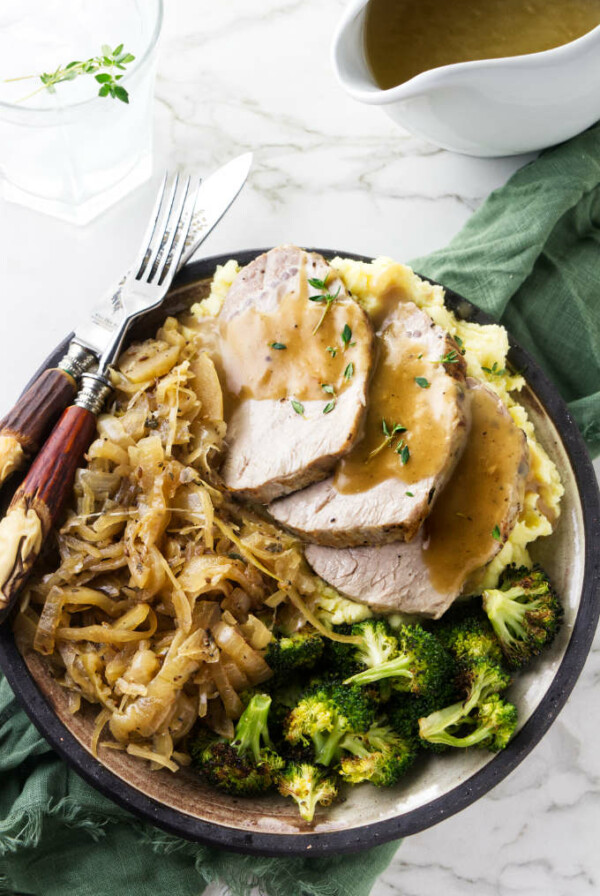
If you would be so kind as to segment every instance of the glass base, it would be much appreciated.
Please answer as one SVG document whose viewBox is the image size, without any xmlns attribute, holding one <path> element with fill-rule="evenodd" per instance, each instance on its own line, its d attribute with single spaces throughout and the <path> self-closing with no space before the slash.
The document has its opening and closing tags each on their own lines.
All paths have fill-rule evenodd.
<svg viewBox="0 0 600 896">
<path fill-rule="evenodd" d="M 77 204 L 39 196 L 22 189 L 4 178 L 0 179 L 0 194 L 6 200 L 77 225 L 85 225 L 120 200 L 130 192 L 150 179 L 152 172 L 152 157 L 149 151 L 139 161 L 124 177 L 111 187 Z"/>
</svg>

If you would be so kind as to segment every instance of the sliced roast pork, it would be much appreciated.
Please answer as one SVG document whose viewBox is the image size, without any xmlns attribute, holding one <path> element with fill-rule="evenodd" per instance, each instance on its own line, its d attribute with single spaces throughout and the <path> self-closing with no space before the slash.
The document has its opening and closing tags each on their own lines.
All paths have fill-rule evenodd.
<svg viewBox="0 0 600 896">
<path fill-rule="evenodd" d="M 227 418 L 227 451 L 222 470 L 225 486 L 237 495 L 264 503 L 326 477 L 340 457 L 348 453 L 361 431 L 373 354 L 373 331 L 367 315 L 353 299 L 323 257 L 290 245 L 268 251 L 243 269 L 230 288 L 221 311 L 221 373 L 225 383 Z"/>
<path fill-rule="evenodd" d="M 516 426 L 501 400 L 489 388 L 474 380 L 468 380 L 471 409 L 471 427 L 466 447 L 451 478 L 421 530 L 411 542 L 340 549 L 312 544 L 306 546 L 306 558 L 316 573 L 340 592 L 381 612 L 399 611 L 438 619 L 463 590 L 471 574 L 488 564 L 499 551 L 513 529 L 521 508 L 528 469 L 528 451 L 524 433 Z"/>
<path fill-rule="evenodd" d="M 338 464 L 332 477 L 272 503 L 269 509 L 275 519 L 305 540 L 332 546 L 352 546 L 384 543 L 413 538 L 432 508 L 437 497 L 448 480 L 465 445 L 468 431 L 468 404 L 466 400 L 465 365 L 455 341 L 412 302 L 398 304 L 385 323 L 379 337 L 379 355 L 370 388 L 364 436 Z"/>
</svg>

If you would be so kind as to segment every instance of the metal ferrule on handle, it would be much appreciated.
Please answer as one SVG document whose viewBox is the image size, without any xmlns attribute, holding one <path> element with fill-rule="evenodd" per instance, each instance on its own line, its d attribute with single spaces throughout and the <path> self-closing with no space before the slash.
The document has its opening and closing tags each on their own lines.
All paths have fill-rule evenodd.
<svg viewBox="0 0 600 896">
<path fill-rule="evenodd" d="M 58 368 L 64 371 L 68 374 L 77 382 L 81 379 L 82 375 L 93 366 L 96 361 L 95 354 L 85 348 L 74 340 L 70 344 L 67 354 L 61 360 L 58 364 Z"/>
</svg>

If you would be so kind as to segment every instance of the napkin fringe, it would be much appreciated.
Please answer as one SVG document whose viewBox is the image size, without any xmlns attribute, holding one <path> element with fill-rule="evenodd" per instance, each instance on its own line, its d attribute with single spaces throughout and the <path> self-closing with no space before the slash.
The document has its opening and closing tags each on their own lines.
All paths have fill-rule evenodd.
<svg viewBox="0 0 600 896">
<path fill-rule="evenodd" d="M 127 822 L 138 831 L 140 841 L 146 843 L 157 856 L 182 853 L 192 858 L 200 884 L 220 883 L 228 888 L 231 896 L 279 896 L 282 892 L 289 896 L 341 896 L 335 880 L 324 880 L 318 869 L 319 859 L 314 862 L 307 858 L 290 858 L 274 863 L 272 859 L 243 855 L 232 856 L 176 837 L 156 828 L 149 829 L 133 818 Z M 95 812 L 83 807 L 70 797 L 64 797 L 57 802 L 21 810 L 9 816 L 0 826 L 0 856 L 36 847 L 42 839 L 45 819 L 54 817 L 67 827 L 86 832 L 94 842 L 99 842 L 105 835 L 105 828 L 112 823 L 122 821 L 120 817 Z M 8 878 L 0 872 L 0 896 L 14 896 L 14 890 Z M 315 880 L 306 880 L 314 875 Z"/>
<path fill-rule="evenodd" d="M 67 827 L 86 831 L 93 840 L 97 842 L 104 836 L 104 827 L 121 819 L 108 817 L 105 813 L 95 813 L 83 808 L 70 797 L 64 797 L 56 803 L 22 810 L 9 816 L 4 822 L 0 823 L 0 856 L 16 852 L 21 849 L 34 848 L 39 844 L 43 832 L 44 820 L 49 817 L 57 817 Z M 4 882 L 0 875 L 0 885 Z"/>
<path fill-rule="evenodd" d="M 272 858 L 227 854 L 224 858 L 221 852 L 187 842 L 163 831 L 143 829 L 141 836 L 156 854 L 165 855 L 182 852 L 194 858 L 196 872 L 207 885 L 218 882 L 228 888 L 230 896 L 280 896 L 284 893 L 288 896 L 340 896 L 340 890 L 336 881 L 323 879 L 323 869 L 319 869 L 319 861 L 303 857 L 282 859 L 275 863 Z M 343 859 L 338 857 L 328 860 L 329 868 Z M 343 896 L 352 896 L 347 888 Z M 306 880 L 314 874 L 315 880 Z"/>
</svg>

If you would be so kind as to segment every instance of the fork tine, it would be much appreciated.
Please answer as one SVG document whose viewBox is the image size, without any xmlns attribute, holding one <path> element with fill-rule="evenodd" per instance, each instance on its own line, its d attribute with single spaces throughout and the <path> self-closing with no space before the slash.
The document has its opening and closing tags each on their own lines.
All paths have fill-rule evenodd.
<svg viewBox="0 0 600 896">
<path fill-rule="evenodd" d="M 159 257 L 167 235 L 167 228 L 170 219 L 178 188 L 179 182 L 179 175 L 177 172 L 168 191 L 168 195 L 165 201 L 161 203 L 161 207 L 149 242 L 143 259 L 139 269 L 136 275 L 136 280 L 149 281 L 153 270 Z"/>
<path fill-rule="evenodd" d="M 155 266 L 151 273 L 148 274 L 147 281 L 155 285 L 161 283 L 161 279 L 166 267 L 178 229 L 188 193 L 191 178 L 188 176 L 183 181 L 180 189 L 171 209 L 171 211 L 165 227 L 165 237 L 163 241 L 162 250 Z"/>
<path fill-rule="evenodd" d="M 180 228 L 177 234 L 177 241 L 173 248 L 172 255 L 170 262 L 170 267 L 162 281 L 164 283 L 167 278 L 173 279 L 179 268 L 184 251 L 185 252 L 188 242 L 188 238 L 194 219 L 199 189 L 202 182 L 202 178 L 194 178 L 191 182 L 185 207 L 182 215 Z"/>
<path fill-rule="evenodd" d="M 157 273 L 155 282 L 163 286 L 169 285 L 178 269 L 180 260 L 185 247 L 195 208 L 199 186 L 199 179 L 189 177 L 186 182 L 184 195 L 177 223 L 173 230 L 168 252 L 166 248 L 161 268 Z"/>
<path fill-rule="evenodd" d="M 144 236 L 141 242 L 142 247 L 132 269 L 136 277 L 138 271 L 142 268 L 158 223 L 162 205 L 165 197 L 168 177 L 168 172 L 165 172 L 162 179 L 161 183 Z"/>
</svg>

